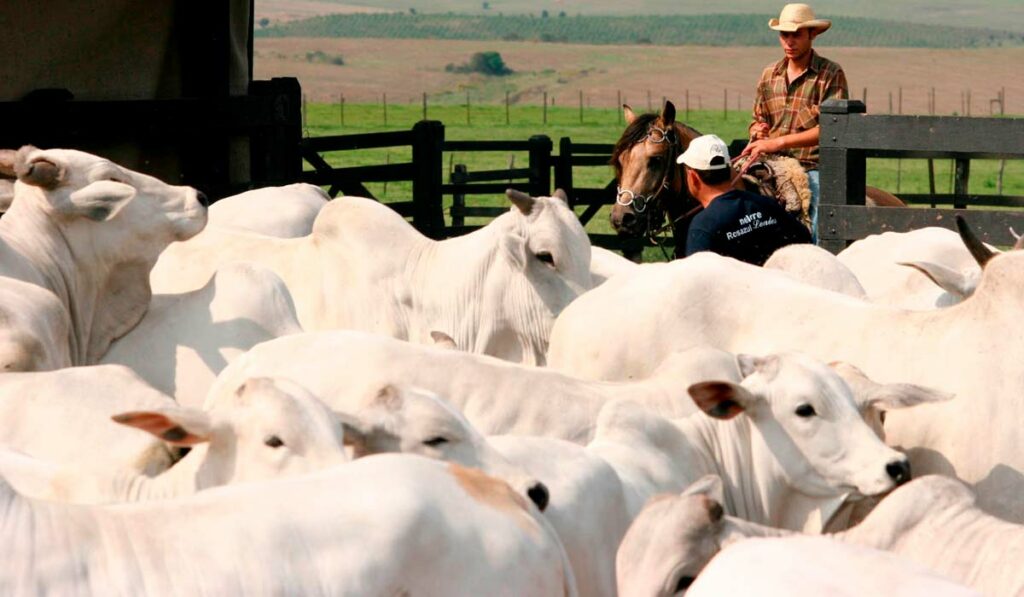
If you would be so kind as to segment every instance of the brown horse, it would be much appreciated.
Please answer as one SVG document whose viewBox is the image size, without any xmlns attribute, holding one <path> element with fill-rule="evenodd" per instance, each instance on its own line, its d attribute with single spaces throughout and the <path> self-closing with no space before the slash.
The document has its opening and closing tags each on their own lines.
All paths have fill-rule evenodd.
<svg viewBox="0 0 1024 597">
<path fill-rule="evenodd" d="M 629 106 L 623 106 L 627 127 L 613 150 L 611 163 L 615 170 L 618 187 L 616 201 L 611 214 L 611 224 L 620 236 L 631 238 L 653 238 L 662 228 L 667 213 L 675 238 L 685 237 L 686 214 L 700 205 L 690 195 L 683 179 L 681 166 L 677 165 L 676 159 L 700 133 L 690 127 L 675 121 L 675 106 L 668 101 L 660 114 L 635 114 Z"/>
<path fill-rule="evenodd" d="M 699 212 L 699 204 L 688 192 L 683 174 L 683 166 L 676 164 L 676 159 L 701 132 L 675 120 L 676 111 L 672 102 L 666 102 L 661 114 L 635 114 L 629 106 L 623 106 L 627 127 L 614 147 L 611 161 L 618 183 L 616 202 L 612 209 L 611 224 L 621 238 L 652 238 L 666 228 L 664 224 L 666 213 L 676 241 L 676 257 L 684 255 L 686 230 L 693 215 Z M 893 195 L 881 189 L 867 187 L 865 205 L 870 206 L 905 207 L 904 203 Z M 738 188 L 746 188 L 746 183 L 737 171 L 734 184 Z M 753 192 L 758 192 L 758 188 L 747 188 Z"/>
</svg>

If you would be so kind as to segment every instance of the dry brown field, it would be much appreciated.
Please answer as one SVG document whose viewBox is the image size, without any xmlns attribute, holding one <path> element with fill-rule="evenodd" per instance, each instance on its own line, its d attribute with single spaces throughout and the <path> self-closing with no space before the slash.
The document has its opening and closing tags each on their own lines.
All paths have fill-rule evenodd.
<svg viewBox="0 0 1024 597">
<path fill-rule="evenodd" d="M 433 103 L 463 103 L 468 90 L 473 102 L 502 103 L 508 90 L 514 102 L 540 104 L 544 90 L 557 105 L 576 105 L 581 90 L 588 106 L 610 107 L 616 104 L 619 92 L 632 104 L 646 109 L 648 92 L 656 106 L 664 95 L 682 107 L 688 89 L 692 108 L 721 108 L 727 90 L 730 109 L 748 109 L 753 87 L 765 65 L 781 57 L 779 49 L 764 47 L 696 47 L 576 45 L 531 42 L 374 39 L 259 39 L 255 47 L 255 76 L 261 79 L 277 76 L 297 76 L 310 101 L 336 101 L 342 92 L 349 102 L 377 102 L 387 92 L 389 103 L 418 103 L 425 91 Z M 821 47 L 819 53 L 840 63 L 846 71 L 853 96 L 860 99 L 866 87 L 869 112 L 888 113 L 890 92 L 896 109 L 899 87 L 903 90 L 903 113 L 928 113 L 928 95 L 935 88 L 936 114 L 964 113 L 966 90 L 970 90 L 972 115 L 989 115 L 991 101 L 1005 86 L 1007 114 L 1024 114 L 1024 77 L 1020 77 L 1024 48 L 956 50 Z M 475 51 L 497 50 L 515 74 L 503 78 L 445 72 L 447 63 L 464 64 Z M 308 62 L 307 53 L 317 51 L 344 58 L 345 65 Z"/>
</svg>

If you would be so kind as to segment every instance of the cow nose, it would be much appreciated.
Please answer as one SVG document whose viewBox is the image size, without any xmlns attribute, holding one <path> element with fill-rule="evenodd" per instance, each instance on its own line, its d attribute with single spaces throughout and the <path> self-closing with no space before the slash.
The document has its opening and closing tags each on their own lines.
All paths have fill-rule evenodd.
<svg viewBox="0 0 1024 597">
<path fill-rule="evenodd" d="M 549 501 L 549 492 L 546 486 L 542 483 L 539 482 L 528 489 L 527 494 L 540 511 L 544 511 Z"/>
<path fill-rule="evenodd" d="M 886 472 L 893 480 L 898 485 L 902 485 L 911 479 L 911 470 L 909 461 L 905 459 L 891 462 L 886 465 Z"/>
<path fill-rule="evenodd" d="M 197 190 L 197 199 L 203 207 L 209 207 L 209 200 L 206 194 L 202 192 Z"/>
</svg>

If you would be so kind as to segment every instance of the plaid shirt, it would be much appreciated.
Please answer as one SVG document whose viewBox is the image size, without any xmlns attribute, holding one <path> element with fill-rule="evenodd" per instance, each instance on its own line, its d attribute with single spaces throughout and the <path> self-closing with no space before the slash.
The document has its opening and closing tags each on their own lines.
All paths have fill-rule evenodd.
<svg viewBox="0 0 1024 597">
<path fill-rule="evenodd" d="M 763 72 L 758 84 L 753 109 L 753 121 L 750 126 L 762 122 L 770 126 L 769 139 L 812 129 L 819 124 L 820 104 L 827 99 L 847 99 L 849 95 L 847 80 L 841 67 L 836 63 L 822 57 L 812 50 L 812 56 L 808 69 L 791 83 L 787 83 L 787 57 L 769 66 Z M 789 150 L 788 154 L 797 159 L 807 168 L 817 168 L 819 157 L 819 145 Z"/>
</svg>

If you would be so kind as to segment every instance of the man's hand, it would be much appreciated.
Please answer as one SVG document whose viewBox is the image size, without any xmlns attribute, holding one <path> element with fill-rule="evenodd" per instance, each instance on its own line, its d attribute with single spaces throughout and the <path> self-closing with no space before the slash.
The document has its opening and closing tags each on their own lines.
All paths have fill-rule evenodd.
<svg viewBox="0 0 1024 597">
<path fill-rule="evenodd" d="M 767 123 L 759 122 L 750 127 L 750 140 L 755 141 L 767 138 L 771 129 Z"/>
<path fill-rule="evenodd" d="M 781 138 L 774 138 L 770 139 L 762 139 L 753 141 L 747 145 L 739 156 L 750 156 L 743 169 L 743 173 L 752 165 L 758 161 L 759 157 L 763 154 L 779 153 L 785 149 L 784 143 Z"/>
</svg>

